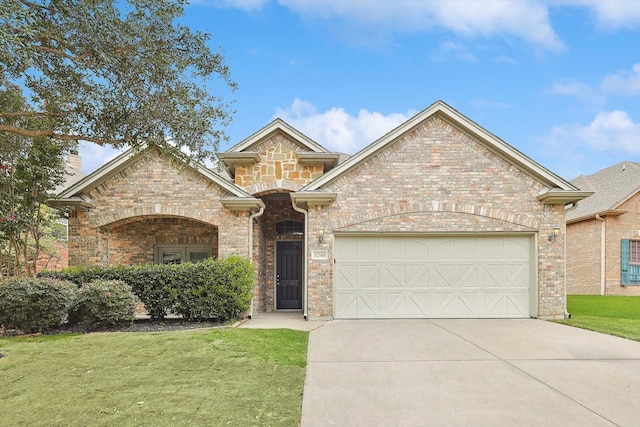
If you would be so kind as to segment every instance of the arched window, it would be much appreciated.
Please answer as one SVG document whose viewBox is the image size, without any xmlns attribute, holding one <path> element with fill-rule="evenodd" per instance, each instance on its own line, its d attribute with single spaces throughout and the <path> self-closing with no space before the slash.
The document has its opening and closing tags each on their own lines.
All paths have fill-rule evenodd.
<svg viewBox="0 0 640 427">
<path fill-rule="evenodd" d="M 302 222 L 291 220 L 284 220 L 286 221 L 281 221 L 276 224 L 276 235 L 294 235 L 298 236 L 300 235 L 304 235 L 304 226 Z"/>
</svg>

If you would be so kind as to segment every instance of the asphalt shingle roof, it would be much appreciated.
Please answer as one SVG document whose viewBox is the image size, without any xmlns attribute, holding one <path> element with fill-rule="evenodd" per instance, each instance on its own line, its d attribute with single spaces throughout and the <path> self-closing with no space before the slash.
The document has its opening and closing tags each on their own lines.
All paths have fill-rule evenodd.
<svg viewBox="0 0 640 427">
<path fill-rule="evenodd" d="M 593 195 L 579 202 L 576 209 L 567 212 L 566 219 L 570 220 L 592 215 L 608 210 L 617 209 L 621 203 L 625 201 L 634 194 L 640 191 L 640 163 L 624 161 L 587 176 L 582 175 L 571 181 L 572 184 L 584 191 L 594 191 Z"/>
</svg>

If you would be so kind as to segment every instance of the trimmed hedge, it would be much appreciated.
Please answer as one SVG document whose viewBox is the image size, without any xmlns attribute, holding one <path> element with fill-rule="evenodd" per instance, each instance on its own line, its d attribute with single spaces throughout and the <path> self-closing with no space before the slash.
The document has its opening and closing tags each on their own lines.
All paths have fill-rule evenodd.
<svg viewBox="0 0 640 427">
<path fill-rule="evenodd" d="M 72 281 L 80 286 L 95 280 L 121 280 L 129 285 L 132 291 L 145 306 L 152 318 L 163 319 L 169 312 L 181 315 L 185 320 L 202 320 L 214 318 L 225 321 L 236 318 L 249 309 L 254 277 L 254 270 L 250 261 L 246 258 L 238 256 L 231 256 L 215 260 L 209 259 L 195 264 L 189 263 L 168 265 L 150 264 L 131 266 L 101 267 L 73 267 L 57 272 L 44 272 L 39 275 Z"/>
<path fill-rule="evenodd" d="M 85 325 L 90 329 L 99 326 L 109 326 L 126 321 L 132 322 L 134 318 L 137 299 L 127 284 L 122 281 L 114 280 L 96 280 L 82 286 L 78 291 L 76 302 L 70 313 L 69 318 L 70 323 L 79 323 Z"/>
<path fill-rule="evenodd" d="M 69 311 L 75 302 L 77 291 L 77 286 L 69 281 L 59 280 L 43 277 L 36 278 L 30 277 L 19 277 L 4 280 L 0 280 L 0 324 L 6 329 L 18 329 L 24 332 L 42 332 L 54 326 L 59 326 L 67 321 Z"/>
</svg>

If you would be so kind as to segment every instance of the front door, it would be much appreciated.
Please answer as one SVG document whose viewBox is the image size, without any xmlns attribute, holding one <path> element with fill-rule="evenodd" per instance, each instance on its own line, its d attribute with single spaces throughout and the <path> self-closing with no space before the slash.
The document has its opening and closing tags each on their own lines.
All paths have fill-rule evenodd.
<svg viewBox="0 0 640 427">
<path fill-rule="evenodd" d="M 277 251 L 276 270 L 276 309 L 302 309 L 302 241 L 284 241 L 282 242 L 277 242 L 276 253 Z"/>
</svg>

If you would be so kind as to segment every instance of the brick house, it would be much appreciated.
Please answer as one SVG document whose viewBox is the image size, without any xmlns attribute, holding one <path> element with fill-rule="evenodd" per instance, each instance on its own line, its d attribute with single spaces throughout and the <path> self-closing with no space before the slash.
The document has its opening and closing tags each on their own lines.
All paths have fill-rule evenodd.
<svg viewBox="0 0 640 427">
<path fill-rule="evenodd" d="M 565 315 L 564 207 L 589 195 L 555 175 L 447 105 L 439 101 L 351 157 L 331 152 L 278 119 L 218 156 L 225 169 L 220 173 L 196 164 L 189 165 L 151 149 L 125 153 L 60 193 L 58 203 L 75 207 L 70 217 L 70 265 L 131 264 L 145 262 L 176 262 L 236 254 L 250 256 L 257 270 L 252 311 L 298 310 L 306 318 L 534 317 L 561 318 Z"/>
<path fill-rule="evenodd" d="M 640 163 L 625 161 L 601 170 L 592 175 L 579 177 L 572 181 L 573 184 L 594 194 L 578 204 L 576 208 L 568 211 L 566 216 L 567 238 L 567 290 L 569 294 L 640 295 Z"/>
</svg>

